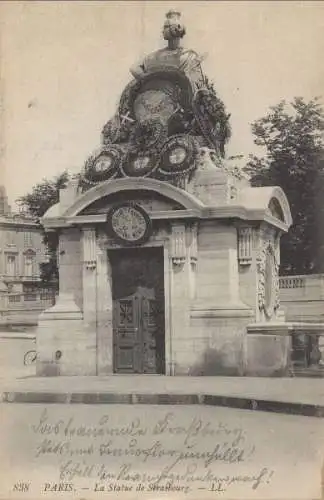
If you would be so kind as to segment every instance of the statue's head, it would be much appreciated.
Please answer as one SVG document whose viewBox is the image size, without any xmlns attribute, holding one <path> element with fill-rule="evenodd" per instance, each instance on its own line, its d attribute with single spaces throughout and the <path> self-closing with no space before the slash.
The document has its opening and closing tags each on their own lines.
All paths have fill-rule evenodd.
<svg viewBox="0 0 324 500">
<path fill-rule="evenodd" d="M 166 15 L 166 19 L 163 28 L 163 38 L 169 42 L 169 47 L 171 47 L 178 44 L 180 40 L 186 33 L 185 28 L 180 19 L 181 15 L 179 11 L 170 10 Z"/>
</svg>

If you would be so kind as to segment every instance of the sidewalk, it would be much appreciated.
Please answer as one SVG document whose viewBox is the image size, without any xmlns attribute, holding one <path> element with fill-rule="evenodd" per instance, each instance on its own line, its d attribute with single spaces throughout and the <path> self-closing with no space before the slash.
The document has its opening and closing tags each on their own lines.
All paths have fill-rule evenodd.
<svg viewBox="0 0 324 500">
<path fill-rule="evenodd" d="M 19 403 L 69 403 L 104 404 L 198 404 L 233 407 L 252 410 L 269 411 L 320 417 L 324 417 L 324 380 L 311 378 L 206 377 L 173 377 L 154 375 L 113 375 L 102 377 L 28 377 L 17 379 L 0 379 L 0 394 L 2 402 Z"/>
</svg>

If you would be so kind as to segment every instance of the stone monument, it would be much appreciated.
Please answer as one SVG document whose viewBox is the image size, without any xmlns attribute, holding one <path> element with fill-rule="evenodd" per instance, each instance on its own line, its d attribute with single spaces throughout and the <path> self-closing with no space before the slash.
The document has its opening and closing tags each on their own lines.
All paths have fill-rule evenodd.
<svg viewBox="0 0 324 500">
<path fill-rule="evenodd" d="M 292 223 L 287 197 L 279 187 L 251 187 L 247 179 L 224 160 L 225 145 L 230 135 L 229 116 L 202 68 L 202 58 L 194 51 L 183 48 L 180 43 L 185 33 L 179 12 L 169 11 L 163 29 L 163 36 L 168 46 L 149 55 L 131 69 L 133 78 L 122 93 L 116 113 L 103 127 L 100 148 L 87 159 L 80 175 L 61 191 L 59 203 L 49 209 L 41 221 L 45 229 L 58 234 L 59 296 L 55 305 L 40 315 L 37 336 L 37 375 L 108 375 L 114 373 L 149 373 L 169 375 L 266 375 L 285 374 L 289 368 L 290 334 L 279 304 L 279 286 L 280 238 Z"/>
</svg>

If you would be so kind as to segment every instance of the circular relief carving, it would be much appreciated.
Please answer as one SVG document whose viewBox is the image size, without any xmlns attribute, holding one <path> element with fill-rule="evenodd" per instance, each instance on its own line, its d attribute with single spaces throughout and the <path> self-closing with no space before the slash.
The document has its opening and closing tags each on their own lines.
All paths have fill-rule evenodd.
<svg viewBox="0 0 324 500">
<path fill-rule="evenodd" d="M 151 227 L 150 219 L 147 213 L 138 205 L 130 203 L 118 205 L 112 208 L 108 214 L 107 222 L 108 224 L 108 231 L 110 235 L 122 243 L 128 245 L 140 244 L 145 242 L 149 238 Z"/>
<path fill-rule="evenodd" d="M 161 153 L 161 158 L 159 168 L 159 172 L 166 176 L 171 176 L 179 174 L 184 174 L 189 172 L 195 168 L 195 163 L 196 151 L 195 144 L 191 136 L 179 135 L 170 138 L 165 143 Z"/>
<path fill-rule="evenodd" d="M 140 122 L 150 117 L 156 116 L 160 116 L 160 119 L 166 122 L 176 109 L 177 103 L 173 97 L 173 96 L 167 93 L 162 89 L 151 89 L 142 92 L 137 97 L 134 102 L 134 110 L 136 117 Z"/>
</svg>

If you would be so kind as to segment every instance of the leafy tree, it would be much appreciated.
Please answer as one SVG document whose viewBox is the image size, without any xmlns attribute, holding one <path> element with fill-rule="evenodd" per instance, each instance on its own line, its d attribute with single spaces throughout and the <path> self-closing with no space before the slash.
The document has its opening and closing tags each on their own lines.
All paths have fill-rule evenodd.
<svg viewBox="0 0 324 500">
<path fill-rule="evenodd" d="M 26 211 L 35 218 L 41 228 L 40 219 L 52 205 L 58 203 L 59 199 L 59 190 L 65 187 L 70 177 L 69 172 L 65 171 L 64 172 L 50 180 L 46 179 L 43 180 L 32 188 L 31 192 L 19 198 L 17 201 L 21 208 Z M 41 264 L 41 279 L 44 284 L 57 286 L 58 282 L 58 275 L 56 251 L 58 242 L 56 234 L 46 233 L 43 230 L 43 241 L 47 248 L 48 254 L 48 261 Z"/>
<path fill-rule="evenodd" d="M 244 170 L 250 174 L 252 185 L 256 186 L 269 185 L 278 185 L 284 190 L 289 201 L 293 219 L 293 224 L 287 235 L 282 236 L 281 247 L 281 274 L 304 274 L 320 272 L 324 272 L 324 232 L 323 228 L 324 206 L 324 111 L 317 98 L 307 102 L 302 98 L 296 97 L 290 104 L 282 100 L 278 105 L 271 107 L 267 115 L 252 124 L 252 131 L 255 137 L 254 141 L 256 145 L 262 147 L 265 153 L 261 156 L 251 156 Z"/>
<path fill-rule="evenodd" d="M 37 219 L 41 218 L 50 207 L 59 201 L 59 190 L 65 187 L 70 177 L 69 172 L 65 171 L 64 172 L 50 180 L 44 179 L 33 187 L 30 193 L 28 193 L 17 200 L 20 206 Z"/>
</svg>

